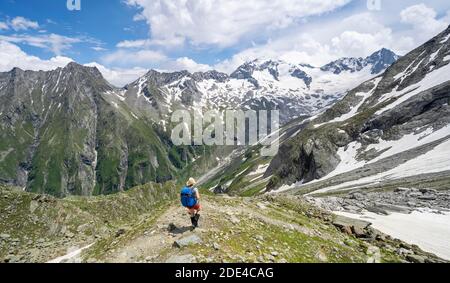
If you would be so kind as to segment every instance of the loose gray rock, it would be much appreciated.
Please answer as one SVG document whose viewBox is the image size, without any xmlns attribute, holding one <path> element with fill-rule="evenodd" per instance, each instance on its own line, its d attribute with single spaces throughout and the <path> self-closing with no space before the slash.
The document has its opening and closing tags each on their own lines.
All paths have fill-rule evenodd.
<svg viewBox="0 0 450 283">
<path fill-rule="evenodd" d="M 122 228 L 118 230 L 115 235 L 116 238 L 121 236 L 126 233 L 126 230 L 123 228 Z"/>
<path fill-rule="evenodd" d="M 191 245 L 199 244 L 203 242 L 202 241 L 201 238 L 196 235 L 190 235 L 190 236 L 182 238 L 174 242 L 174 245 L 179 248 L 182 248 Z"/>
<path fill-rule="evenodd" d="M 234 224 L 239 224 L 240 222 L 240 220 L 236 217 L 235 216 L 231 216 L 230 219 L 230 221 Z"/>
<path fill-rule="evenodd" d="M 421 256 L 417 255 L 409 255 L 405 258 L 407 258 L 407 260 L 413 263 L 425 263 L 425 258 Z"/>
<path fill-rule="evenodd" d="M 0 239 L 5 240 L 9 239 L 11 236 L 8 234 L 0 234 Z"/>
<path fill-rule="evenodd" d="M 354 219 L 342 216 L 336 216 L 332 222 L 333 225 L 339 228 L 348 227 L 357 227 L 363 229 L 364 229 L 368 228 L 371 224 L 370 222 Z"/>
<path fill-rule="evenodd" d="M 189 255 L 180 255 L 182 256 L 177 255 L 171 256 L 171 257 L 167 259 L 165 263 L 195 263 L 196 259 L 192 254 L 187 254 Z"/>
</svg>

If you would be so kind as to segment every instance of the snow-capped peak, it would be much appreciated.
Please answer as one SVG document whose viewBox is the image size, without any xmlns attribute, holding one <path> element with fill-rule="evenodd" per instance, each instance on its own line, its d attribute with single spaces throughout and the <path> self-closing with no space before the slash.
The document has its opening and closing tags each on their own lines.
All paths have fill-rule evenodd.
<svg viewBox="0 0 450 283">
<path fill-rule="evenodd" d="M 338 74 L 345 71 L 354 72 L 358 72 L 365 68 L 369 66 L 371 69 L 371 74 L 375 75 L 380 73 L 390 66 L 401 57 L 392 51 L 383 47 L 382 49 L 365 58 L 342 58 L 325 65 L 320 70 L 332 72 Z"/>
</svg>

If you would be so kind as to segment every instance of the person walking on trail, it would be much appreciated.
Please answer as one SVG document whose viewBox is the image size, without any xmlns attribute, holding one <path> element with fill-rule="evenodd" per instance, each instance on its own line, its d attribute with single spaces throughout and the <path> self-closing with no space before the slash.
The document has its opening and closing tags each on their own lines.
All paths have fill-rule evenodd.
<svg viewBox="0 0 450 283">
<path fill-rule="evenodd" d="M 191 218 L 192 228 L 194 229 L 198 227 L 198 222 L 200 218 L 199 212 L 201 211 L 200 198 L 200 194 L 198 188 L 195 187 L 196 183 L 195 178 L 190 178 L 187 182 L 185 187 L 181 190 L 181 202 L 183 206 L 187 208 Z"/>
</svg>

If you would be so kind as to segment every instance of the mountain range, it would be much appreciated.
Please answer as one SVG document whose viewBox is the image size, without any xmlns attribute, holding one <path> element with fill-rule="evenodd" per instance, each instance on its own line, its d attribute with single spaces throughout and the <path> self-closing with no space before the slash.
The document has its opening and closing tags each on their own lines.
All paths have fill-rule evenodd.
<svg viewBox="0 0 450 283">
<path fill-rule="evenodd" d="M 393 52 L 384 49 L 364 59 L 341 59 L 319 69 L 308 65 L 296 65 L 285 62 L 256 60 L 243 65 L 230 75 L 214 71 L 192 74 L 186 71 L 170 73 L 163 73 L 152 70 L 142 77 L 122 88 L 117 88 L 108 83 L 95 67 L 85 67 L 75 63 L 50 71 L 25 71 L 17 68 L 5 73 L 0 73 L 0 183 L 23 187 L 28 191 L 51 194 L 56 196 L 108 194 L 149 182 L 164 182 L 175 178 L 181 170 L 206 152 L 204 147 L 174 147 L 170 140 L 170 115 L 174 110 L 185 109 L 195 111 L 213 109 L 280 109 L 282 124 L 298 117 L 315 114 L 330 106 L 350 89 L 373 76 L 398 58 Z M 358 69 L 351 65 L 346 62 L 359 62 Z M 330 66 L 340 66 L 341 72 Z"/>
</svg>

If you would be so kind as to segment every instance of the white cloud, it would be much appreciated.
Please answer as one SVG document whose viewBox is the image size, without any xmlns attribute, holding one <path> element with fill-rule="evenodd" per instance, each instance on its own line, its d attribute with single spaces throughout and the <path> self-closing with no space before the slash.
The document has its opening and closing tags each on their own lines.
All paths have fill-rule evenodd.
<svg viewBox="0 0 450 283">
<path fill-rule="evenodd" d="M 119 42 L 116 46 L 118 48 L 141 48 L 145 47 L 149 45 L 149 40 L 145 40 L 127 40 Z"/>
<path fill-rule="evenodd" d="M 119 42 L 116 46 L 118 48 L 146 48 L 154 46 L 162 46 L 166 48 L 170 48 L 182 45 L 184 41 L 184 39 L 180 37 L 173 37 L 173 38 L 161 40 L 155 39 L 149 39 L 131 40 L 127 40 Z"/>
<path fill-rule="evenodd" d="M 29 55 L 16 45 L 6 41 L 0 40 L 0 72 L 4 72 L 9 71 L 15 67 L 20 68 L 24 70 L 45 71 L 53 70 L 59 67 L 64 67 L 69 63 L 73 61 L 71 58 L 60 56 L 55 56 L 48 60 L 44 60 L 37 57 Z M 85 65 L 92 67 L 97 67 L 99 70 L 108 81 L 114 85 L 121 87 L 135 80 L 146 73 L 147 69 L 140 68 L 122 69 L 118 68 L 112 69 L 108 69 L 100 64 L 94 62 Z"/>
<path fill-rule="evenodd" d="M 15 67 L 18 67 L 25 70 L 36 70 L 34 71 L 42 70 L 46 71 L 54 69 L 59 67 L 63 67 L 69 63 L 74 60 L 67 57 L 57 56 L 52 58 L 48 60 L 43 60 L 35 56 L 31 56 L 22 51 L 18 46 L 8 42 L 0 40 L 0 71 L 8 71 Z"/>
<path fill-rule="evenodd" d="M 0 22 L 0 30 L 8 30 L 9 29 L 9 25 L 8 27 L 7 23 L 3 22 Z"/>
<path fill-rule="evenodd" d="M 39 28 L 39 24 L 37 22 L 33 21 L 30 20 L 23 17 L 15 17 L 15 18 L 11 20 L 9 24 L 11 28 L 15 30 L 16 31 L 32 29 L 37 29 Z"/>
<path fill-rule="evenodd" d="M 235 70 L 238 66 L 247 61 L 257 58 L 279 59 L 294 63 L 306 63 L 316 66 L 320 66 L 342 57 L 365 57 L 384 47 L 391 49 L 402 56 L 416 46 L 417 42 L 412 37 L 394 33 L 392 29 L 381 24 L 373 14 L 369 13 L 359 13 L 343 19 L 334 19 L 330 21 L 317 24 L 305 25 L 300 29 L 308 32 L 299 32 L 300 28 L 287 33 L 281 34 L 265 43 L 242 51 L 236 54 L 231 58 L 216 65 L 215 67 L 222 71 L 229 73 Z"/>
<path fill-rule="evenodd" d="M 102 62 L 109 65 L 114 64 L 120 66 L 128 66 L 132 65 L 142 67 L 142 66 L 153 65 L 157 64 L 168 59 L 163 53 L 157 51 L 149 50 L 136 50 L 138 51 L 130 50 L 126 50 L 120 49 L 116 51 L 106 55 L 102 58 Z"/>
<path fill-rule="evenodd" d="M 185 40 L 194 45 L 215 45 L 221 47 L 232 46 L 245 36 L 249 38 L 258 36 L 261 31 L 276 31 L 290 26 L 300 19 L 313 15 L 317 15 L 332 11 L 349 3 L 352 0 L 227 0 L 126 0 L 127 4 L 141 8 L 141 12 L 134 20 L 146 20 L 150 27 L 152 40 L 162 45 L 166 44 L 181 43 Z"/>
<path fill-rule="evenodd" d="M 166 62 L 162 65 L 162 68 L 171 71 L 186 70 L 190 72 L 204 72 L 212 69 L 212 67 L 208 65 L 202 64 L 200 64 L 191 59 L 187 57 L 182 57 L 175 60 L 174 61 L 170 60 Z"/>
<path fill-rule="evenodd" d="M 107 81 L 114 85 L 118 87 L 122 87 L 134 81 L 149 71 L 143 68 L 133 68 L 129 69 L 113 68 L 111 69 L 104 66 L 95 62 L 91 63 L 85 64 L 85 66 L 93 67 L 97 67 L 97 68 L 102 74 Z"/>
<path fill-rule="evenodd" d="M 414 5 L 409 7 L 400 12 L 401 22 L 412 25 L 416 32 L 417 37 L 425 40 L 430 38 L 447 28 L 449 23 L 447 18 L 439 19 L 438 20 L 436 11 L 422 3 L 423 4 Z"/>
<path fill-rule="evenodd" d="M 73 43 L 79 43 L 83 41 L 82 39 L 78 38 L 74 38 L 63 36 L 56 34 L 35 35 L 19 34 L 14 34 L 16 35 L 0 36 L 0 40 L 7 41 L 13 43 L 20 43 L 29 45 L 35 47 L 47 49 L 51 51 L 57 55 L 61 55 L 63 51 L 71 48 Z"/>
<path fill-rule="evenodd" d="M 107 49 L 99 46 L 95 46 L 90 48 L 95 51 L 100 51 L 98 52 L 103 51 L 107 51 Z"/>
</svg>

